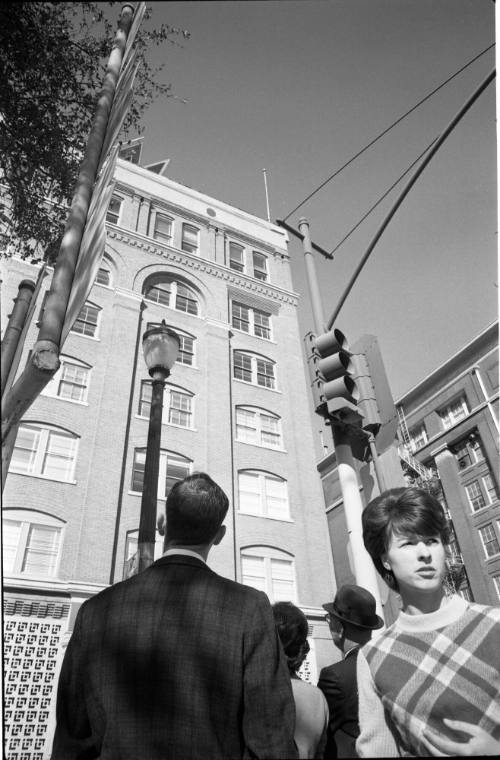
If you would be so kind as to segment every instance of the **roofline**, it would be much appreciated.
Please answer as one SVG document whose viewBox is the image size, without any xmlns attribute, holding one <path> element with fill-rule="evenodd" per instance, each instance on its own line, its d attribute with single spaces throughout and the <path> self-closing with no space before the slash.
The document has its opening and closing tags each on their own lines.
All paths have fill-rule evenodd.
<svg viewBox="0 0 500 760">
<path fill-rule="evenodd" d="M 401 404 L 421 386 L 442 371 L 462 353 L 469 349 L 473 344 L 477 342 L 491 330 L 496 326 L 498 327 L 499 320 L 497 318 L 467 343 L 459 349 L 451 356 L 428 374 L 396 400 L 395 403 L 397 405 Z"/>
</svg>

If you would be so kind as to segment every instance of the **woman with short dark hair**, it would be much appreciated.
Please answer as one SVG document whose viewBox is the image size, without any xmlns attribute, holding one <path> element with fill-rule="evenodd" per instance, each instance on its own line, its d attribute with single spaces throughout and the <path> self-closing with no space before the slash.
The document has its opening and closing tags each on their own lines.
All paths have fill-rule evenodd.
<svg viewBox="0 0 500 760">
<path fill-rule="evenodd" d="M 447 596 L 444 587 L 449 536 L 447 519 L 440 502 L 425 490 L 414 488 L 395 488 L 385 492 L 370 502 L 362 514 L 364 544 L 378 571 L 388 585 L 400 594 L 403 608 L 394 624 L 363 647 L 358 656 L 357 673 L 359 696 L 360 735 L 355 746 L 361 757 L 500 754 L 500 608 L 469 603 L 457 595 Z"/>
<path fill-rule="evenodd" d="M 328 708 L 326 700 L 319 688 L 300 679 L 298 672 L 309 651 L 307 618 L 301 610 L 290 602 L 278 602 L 273 605 L 273 611 L 276 627 L 286 656 L 296 708 L 296 720 L 294 738 L 299 754 L 299 758 L 322 758 L 326 739 L 326 730 L 328 723 Z"/>
</svg>

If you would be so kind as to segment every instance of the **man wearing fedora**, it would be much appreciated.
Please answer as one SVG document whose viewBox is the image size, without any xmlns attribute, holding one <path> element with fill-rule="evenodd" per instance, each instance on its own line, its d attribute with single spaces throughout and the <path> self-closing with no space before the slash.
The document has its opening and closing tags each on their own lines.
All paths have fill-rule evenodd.
<svg viewBox="0 0 500 760">
<path fill-rule="evenodd" d="M 383 627 L 384 622 L 376 613 L 376 601 L 372 594 L 360 586 L 347 584 L 339 588 L 332 604 L 323 604 L 334 643 L 343 654 L 342 660 L 321 670 L 318 686 L 323 692 L 328 702 L 330 717 L 329 721 L 327 743 L 323 760 L 332 760 L 336 758 L 356 758 L 355 743 L 359 734 L 358 713 L 358 697 L 356 675 L 356 665 L 359 648 L 370 640 L 373 630 Z"/>
</svg>

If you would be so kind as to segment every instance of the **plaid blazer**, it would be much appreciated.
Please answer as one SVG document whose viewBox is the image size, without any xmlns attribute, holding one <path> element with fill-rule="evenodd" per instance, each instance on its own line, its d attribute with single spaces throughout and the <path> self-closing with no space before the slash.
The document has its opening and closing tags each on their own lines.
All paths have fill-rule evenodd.
<svg viewBox="0 0 500 760">
<path fill-rule="evenodd" d="M 204 562 L 190 556 L 172 555 L 160 559 L 141 574 L 106 589 L 81 606 L 62 666 L 58 687 L 57 718 L 52 760 L 190 760 L 223 760 L 241 758 L 292 758 L 298 756 L 293 741 L 295 710 L 289 676 L 268 600 L 263 593 L 216 575 Z"/>
</svg>

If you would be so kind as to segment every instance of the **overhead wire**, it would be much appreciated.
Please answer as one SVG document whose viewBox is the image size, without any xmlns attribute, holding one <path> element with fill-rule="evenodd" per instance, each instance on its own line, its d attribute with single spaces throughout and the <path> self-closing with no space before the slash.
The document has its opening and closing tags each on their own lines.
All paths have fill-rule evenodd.
<svg viewBox="0 0 500 760">
<path fill-rule="evenodd" d="M 333 255 L 341 246 L 362 223 L 389 194 L 418 162 L 431 148 L 438 138 L 436 137 L 419 155 L 398 178 L 369 209 L 362 217 L 340 241 L 332 250 L 329 254 Z"/>
<path fill-rule="evenodd" d="M 365 152 L 392 129 L 425 102 L 477 60 L 496 45 L 493 43 L 470 60 L 412 107 L 389 126 L 380 133 L 325 180 L 290 212 L 282 219 L 285 221 L 333 179 L 355 160 Z"/>
</svg>

